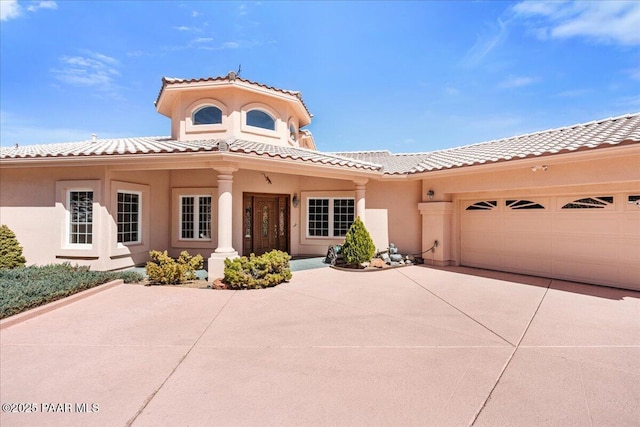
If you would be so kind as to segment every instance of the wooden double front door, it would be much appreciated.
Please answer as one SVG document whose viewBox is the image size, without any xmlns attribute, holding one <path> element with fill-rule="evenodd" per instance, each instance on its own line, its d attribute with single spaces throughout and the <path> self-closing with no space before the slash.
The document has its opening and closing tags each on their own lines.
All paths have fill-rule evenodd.
<svg viewBox="0 0 640 427">
<path fill-rule="evenodd" d="M 274 249 L 289 252 L 289 195 L 284 195 L 249 193 L 243 193 L 243 204 L 243 255 L 247 256 L 251 253 L 259 255 Z"/>
</svg>

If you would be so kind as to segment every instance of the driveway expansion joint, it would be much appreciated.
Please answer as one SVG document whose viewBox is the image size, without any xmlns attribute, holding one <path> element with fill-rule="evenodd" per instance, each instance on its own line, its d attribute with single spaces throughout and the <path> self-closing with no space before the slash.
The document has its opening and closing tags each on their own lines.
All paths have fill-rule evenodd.
<svg viewBox="0 0 640 427">
<path fill-rule="evenodd" d="M 490 328 L 474 318 L 465 312 L 427 288 L 417 281 L 403 273 L 402 271 L 397 271 L 409 280 L 437 298 L 457 311 L 493 334 L 508 344 L 512 347 L 517 346 L 508 340 Z"/>
<path fill-rule="evenodd" d="M 545 290 L 545 291 L 527 325 L 512 352 L 498 376 L 493 386 L 482 404 L 469 424 L 469 426 L 473 426 L 484 409 L 491 398 L 492 395 L 510 364 L 520 345 L 527 333 L 543 302 L 552 284 L 553 280 L 550 280 Z"/>
<path fill-rule="evenodd" d="M 219 310 L 213 318 L 200 334 L 174 367 L 169 374 L 157 388 L 149 396 L 133 417 L 128 420 L 125 427 L 130 427 L 142 413 L 157 394 L 165 385 L 181 365 L 198 343 L 202 337 L 215 321 L 233 298 L 237 291 L 234 291 L 229 298 Z"/>
</svg>

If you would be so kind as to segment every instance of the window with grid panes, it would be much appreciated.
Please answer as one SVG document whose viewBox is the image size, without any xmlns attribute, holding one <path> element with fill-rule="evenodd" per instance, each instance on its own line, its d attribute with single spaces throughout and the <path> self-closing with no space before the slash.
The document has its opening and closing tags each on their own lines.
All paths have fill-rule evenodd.
<svg viewBox="0 0 640 427">
<path fill-rule="evenodd" d="M 68 192 L 69 226 L 68 243 L 74 245 L 78 244 L 87 245 L 92 244 L 93 210 L 93 191 L 79 191 L 73 190 Z"/>
<path fill-rule="evenodd" d="M 117 243 L 136 243 L 140 242 L 140 220 L 141 198 L 140 193 L 132 192 L 118 191 L 117 196 Z"/>
<path fill-rule="evenodd" d="M 352 198 L 308 198 L 307 225 L 308 237 L 344 237 L 355 219 L 355 200 Z"/>
<path fill-rule="evenodd" d="M 182 239 L 203 239 L 207 240 L 211 238 L 211 208 L 212 200 L 211 196 L 206 196 L 190 195 L 181 197 L 180 235 Z"/>
</svg>

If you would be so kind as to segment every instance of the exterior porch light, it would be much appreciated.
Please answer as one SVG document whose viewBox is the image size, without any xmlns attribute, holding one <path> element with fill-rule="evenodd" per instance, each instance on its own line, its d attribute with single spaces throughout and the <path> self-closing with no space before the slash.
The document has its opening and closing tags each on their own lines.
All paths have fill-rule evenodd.
<svg viewBox="0 0 640 427">
<path fill-rule="evenodd" d="M 299 201 L 300 203 L 297 193 L 294 193 L 293 197 L 292 198 L 292 204 L 294 208 L 297 208 L 299 205 Z"/>
<path fill-rule="evenodd" d="M 430 189 L 427 193 L 427 197 L 429 200 L 433 200 L 434 194 L 435 194 L 434 191 Z"/>
</svg>

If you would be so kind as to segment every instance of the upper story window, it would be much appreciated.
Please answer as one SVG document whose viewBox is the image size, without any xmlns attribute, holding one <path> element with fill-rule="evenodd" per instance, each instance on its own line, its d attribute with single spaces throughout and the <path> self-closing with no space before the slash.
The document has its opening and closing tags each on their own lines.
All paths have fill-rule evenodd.
<svg viewBox="0 0 640 427">
<path fill-rule="evenodd" d="M 222 124 L 222 111 L 218 108 L 214 106 L 207 106 L 197 110 L 193 115 L 193 121 L 192 119 L 194 125 L 199 125 Z"/>
<path fill-rule="evenodd" d="M 297 134 L 296 129 L 293 123 L 292 123 L 289 125 L 289 129 L 290 137 L 293 141 L 297 141 Z"/>
<path fill-rule="evenodd" d="M 246 122 L 248 126 L 252 126 L 269 130 L 275 130 L 275 119 L 270 115 L 260 110 L 251 110 L 246 113 Z"/>
</svg>

